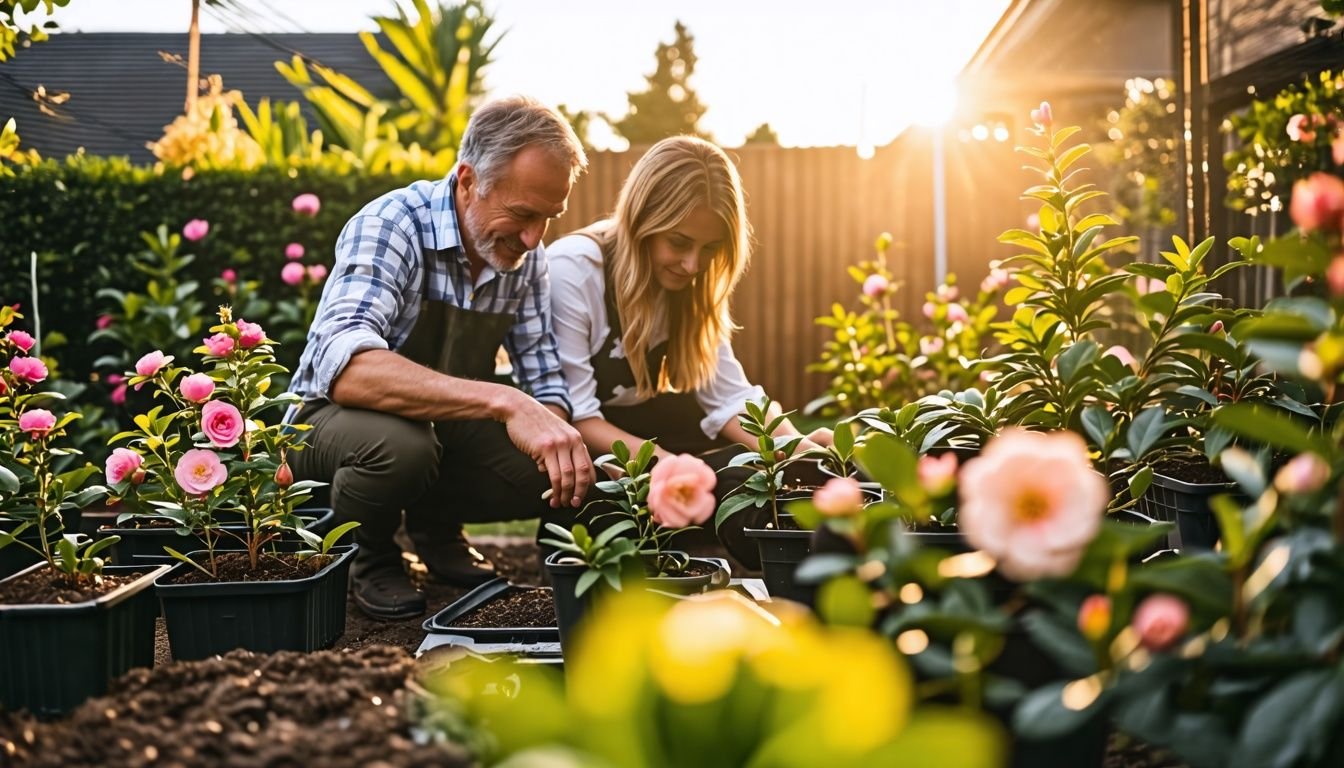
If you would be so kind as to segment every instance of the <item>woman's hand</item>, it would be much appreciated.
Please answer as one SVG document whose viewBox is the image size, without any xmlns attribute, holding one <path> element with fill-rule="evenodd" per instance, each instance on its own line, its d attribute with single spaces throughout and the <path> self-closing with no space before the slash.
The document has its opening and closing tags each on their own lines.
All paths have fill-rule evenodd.
<svg viewBox="0 0 1344 768">
<path fill-rule="evenodd" d="M 815 450 L 823 450 L 833 445 L 833 432 L 830 428 L 821 427 L 805 435 L 798 445 L 798 449 L 802 451 Z"/>
</svg>

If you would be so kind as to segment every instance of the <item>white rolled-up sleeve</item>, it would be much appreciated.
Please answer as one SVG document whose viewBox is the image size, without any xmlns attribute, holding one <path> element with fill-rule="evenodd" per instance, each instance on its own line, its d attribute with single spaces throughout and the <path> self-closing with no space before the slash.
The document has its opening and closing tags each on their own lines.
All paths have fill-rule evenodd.
<svg viewBox="0 0 1344 768">
<path fill-rule="evenodd" d="M 696 392 L 697 400 L 706 415 L 700 422 L 701 429 L 708 438 L 716 438 L 727 424 L 745 410 L 745 402 L 758 401 L 765 395 L 763 388 L 749 382 L 740 363 L 735 357 L 730 341 L 726 339 L 719 346 L 716 370 L 714 376 Z"/>
<path fill-rule="evenodd" d="M 600 250 L 592 240 L 581 236 L 571 236 L 559 239 L 547 247 L 551 277 L 551 308 L 557 351 L 573 409 L 572 418 L 575 422 L 589 418 L 603 418 L 592 359 L 600 349 L 609 329 L 607 322 Z"/>
</svg>

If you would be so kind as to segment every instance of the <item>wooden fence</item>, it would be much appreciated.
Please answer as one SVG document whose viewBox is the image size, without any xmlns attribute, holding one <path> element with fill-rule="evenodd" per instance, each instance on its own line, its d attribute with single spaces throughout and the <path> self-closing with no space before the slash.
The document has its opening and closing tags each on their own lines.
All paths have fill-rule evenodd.
<svg viewBox="0 0 1344 768">
<path fill-rule="evenodd" d="M 934 288 L 931 143 L 928 134 L 910 130 L 901 140 L 877 150 L 872 159 L 860 159 L 853 148 L 785 148 L 747 146 L 730 150 L 743 179 L 755 241 L 751 268 L 733 299 L 734 318 L 742 328 L 735 337 L 734 348 L 749 377 L 788 408 L 799 408 L 825 390 L 825 377 L 804 372 L 808 363 L 816 360 L 828 330 L 813 323 L 816 316 L 828 314 L 834 302 L 857 307 L 858 288 L 845 267 L 872 256 L 874 239 L 885 230 L 895 238 L 890 265 L 903 286 L 896 303 L 904 318 L 916 318 L 926 293 Z M 1031 181 L 1008 142 L 963 142 L 950 135 L 945 145 L 949 267 L 970 290 L 985 276 L 988 261 L 1009 254 L 994 238 L 1004 229 L 1021 225 L 1029 209 L 1017 196 Z M 609 213 L 627 173 L 644 148 L 621 152 L 594 152 L 588 170 L 572 190 L 567 214 L 549 230 L 550 241 Z"/>
</svg>

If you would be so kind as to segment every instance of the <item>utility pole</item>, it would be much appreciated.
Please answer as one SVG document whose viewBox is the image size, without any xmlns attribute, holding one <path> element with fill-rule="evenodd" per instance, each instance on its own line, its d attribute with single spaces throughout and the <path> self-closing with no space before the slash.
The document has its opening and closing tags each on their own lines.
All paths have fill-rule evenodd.
<svg viewBox="0 0 1344 768">
<path fill-rule="evenodd" d="M 200 51 L 199 10 L 200 0 L 192 0 L 192 12 L 189 33 L 189 49 L 187 66 L 188 78 L 185 111 L 187 115 L 193 114 L 196 106 L 199 93 L 199 57 Z"/>
</svg>

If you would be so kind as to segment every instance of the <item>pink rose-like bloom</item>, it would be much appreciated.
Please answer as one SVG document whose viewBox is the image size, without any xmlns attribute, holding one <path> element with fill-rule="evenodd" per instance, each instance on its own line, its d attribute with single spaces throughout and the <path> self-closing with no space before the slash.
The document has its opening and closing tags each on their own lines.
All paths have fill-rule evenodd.
<svg viewBox="0 0 1344 768">
<path fill-rule="evenodd" d="M 1322 488 L 1329 479 L 1331 471 L 1330 467 L 1322 458 L 1312 453 L 1303 453 L 1293 458 L 1276 473 L 1273 486 L 1281 492 L 1299 494 L 1312 493 Z"/>
<path fill-rule="evenodd" d="M 109 483 L 115 485 L 132 476 L 143 464 L 143 457 L 134 451 L 126 448 L 116 448 L 107 459 L 105 465 L 105 475 Z"/>
<path fill-rule="evenodd" d="M 1009 272 L 1001 268 L 993 268 L 988 274 L 981 283 L 981 290 L 985 292 L 994 292 L 1000 290 L 1008 285 L 1010 278 Z"/>
<path fill-rule="evenodd" d="M 113 389 L 109 396 L 110 401 L 115 405 L 124 405 L 127 398 L 127 384 L 120 384 Z"/>
<path fill-rule="evenodd" d="M 239 334 L 238 343 L 243 349 L 250 349 L 260 344 L 265 338 L 265 332 L 259 324 L 248 322 L 240 318 L 235 324 Z"/>
<path fill-rule="evenodd" d="M 293 210 L 301 215 L 314 216 L 320 211 L 320 200 L 317 195 L 310 193 L 305 193 L 297 196 L 293 199 L 292 204 Z"/>
<path fill-rule="evenodd" d="M 1305 179 L 1298 180 L 1293 186 L 1289 210 L 1292 220 L 1304 233 L 1319 229 L 1338 230 L 1341 225 L 1341 217 L 1344 213 L 1344 181 L 1334 175 L 1322 172 L 1315 172 Z"/>
<path fill-rule="evenodd" d="M 1047 101 L 1041 101 L 1039 108 L 1031 110 L 1030 117 L 1032 122 L 1044 128 L 1050 127 L 1053 122 L 1053 115 L 1051 106 Z"/>
<path fill-rule="evenodd" d="M 220 400 L 214 400 L 203 405 L 201 417 L 202 430 L 213 445 L 219 448 L 228 448 L 237 444 L 245 429 L 245 422 L 239 410 L 231 404 Z"/>
<path fill-rule="evenodd" d="M 304 279 L 306 272 L 304 265 L 296 262 L 290 262 L 285 264 L 281 271 L 281 279 L 285 284 L 293 286 L 299 285 Z"/>
<path fill-rule="evenodd" d="M 1089 543 L 1098 534 L 1110 495 L 1106 480 L 1092 469 L 1085 442 L 1073 432 L 1040 433 L 1011 428 L 987 444 L 980 456 L 967 462 L 961 473 L 958 522 L 970 545 L 996 558 L 999 571 L 1007 578 L 1020 581 L 1071 574 Z"/>
<path fill-rule="evenodd" d="M 235 270 L 230 268 L 223 269 L 220 275 L 221 279 L 230 284 L 237 282 L 237 274 Z"/>
<path fill-rule="evenodd" d="M 945 340 L 939 336 L 931 336 L 927 337 L 921 337 L 919 344 L 920 353 L 926 356 L 931 356 L 941 351 L 945 345 Z"/>
<path fill-rule="evenodd" d="M 958 458 L 954 453 L 948 452 L 939 456 L 925 455 L 920 457 L 917 466 L 917 476 L 921 486 L 929 493 L 934 496 L 939 496 L 948 492 L 954 486 L 958 465 Z"/>
<path fill-rule="evenodd" d="M 1291 116 L 1287 124 L 1286 130 L 1287 134 L 1292 141 L 1303 142 L 1311 142 L 1315 140 L 1316 134 L 1314 130 L 1311 130 L 1312 122 L 1308 116 L 1303 114 L 1296 114 Z"/>
<path fill-rule="evenodd" d="M 225 357 L 233 351 L 235 344 L 234 338 L 225 333 L 221 332 L 202 340 L 209 354 L 218 357 Z"/>
<path fill-rule="evenodd" d="M 302 259 L 305 254 L 305 248 L 301 243 L 293 242 L 288 244 L 285 251 L 286 258 L 290 260 L 297 260 Z"/>
<path fill-rule="evenodd" d="M 1170 647 L 1185 634 L 1189 623 L 1189 608 L 1183 600 L 1172 595 L 1159 593 L 1145 598 L 1135 611 L 1131 623 L 1142 645 L 1149 650 L 1160 651 Z"/>
<path fill-rule="evenodd" d="M 968 313 L 962 305 L 954 302 L 947 305 L 947 318 L 949 322 L 957 323 L 955 322 L 965 323 L 969 321 Z"/>
<path fill-rule="evenodd" d="M 1077 625 L 1081 634 L 1090 640 L 1099 640 L 1105 636 L 1110 627 L 1112 619 L 1112 602 L 1110 598 L 1104 595 L 1094 594 L 1086 598 L 1081 605 L 1077 619 Z"/>
<path fill-rule="evenodd" d="M 319 283 L 327 276 L 328 272 L 327 267 L 321 263 L 308 267 L 307 274 L 311 282 L 315 283 Z"/>
<path fill-rule="evenodd" d="M 33 347 L 35 340 L 30 333 L 20 330 L 12 330 L 7 335 L 8 340 L 21 350 L 27 352 Z"/>
<path fill-rule="evenodd" d="M 826 516 L 837 517 L 853 516 L 859 513 L 863 507 L 863 496 L 861 488 L 856 480 L 847 478 L 832 478 L 814 492 L 812 500 L 817 511 Z"/>
<path fill-rule="evenodd" d="M 883 294 L 887 289 L 889 285 L 888 279 L 879 274 L 872 274 L 865 279 L 862 286 L 862 292 L 867 296 L 871 298 L 875 298 Z"/>
<path fill-rule="evenodd" d="M 44 409 L 31 409 L 21 414 L 18 421 L 20 431 L 27 432 L 33 440 L 47 435 L 55 425 L 56 417 L 51 411 Z"/>
<path fill-rule="evenodd" d="M 1103 356 L 1109 355 L 1116 358 L 1124 365 L 1133 369 L 1137 367 L 1138 362 L 1131 352 L 1125 347 L 1121 345 L 1114 345 L 1103 352 Z"/>
<path fill-rule="evenodd" d="M 183 228 L 182 234 L 187 240 L 195 242 L 204 238 L 208 233 L 209 229 L 209 225 L 208 221 L 201 219 L 191 219 Z"/>
<path fill-rule="evenodd" d="M 114 324 L 114 316 L 107 314 L 103 314 L 98 317 L 95 323 L 96 328 L 100 330 L 110 327 Z"/>
<path fill-rule="evenodd" d="M 48 374 L 47 366 L 37 357 L 15 357 L 10 362 L 8 367 L 11 373 L 22 383 L 35 384 L 47 379 Z"/>
<path fill-rule="evenodd" d="M 165 356 L 161 350 L 155 350 L 141 357 L 135 364 L 135 370 L 138 375 L 147 377 L 155 375 L 173 359 L 171 356 Z"/>
<path fill-rule="evenodd" d="M 205 449 L 191 449 L 184 453 L 174 471 L 174 476 L 179 486 L 189 494 L 202 495 L 208 493 L 227 479 L 227 470 L 215 452 Z"/>
<path fill-rule="evenodd" d="M 922 306 L 922 312 L 925 317 L 929 319 L 933 318 L 937 308 L 933 302 L 925 302 Z"/>
<path fill-rule="evenodd" d="M 194 403 L 202 403 L 209 399 L 215 389 L 215 382 L 207 374 L 197 373 L 183 378 L 178 386 L 184 399 Z"/>
<path fill-rule="evenodd" d="M 713 470 L 702 460 L 688 454 L 679 454 L 660 459 L 652 469 L 647 503 L 654 523 L 666 528 L 682 528 L 688 525 L 702 523 L 710 517 L 716 507 L 713 492 L 718 478 Z"/>
</svg>

